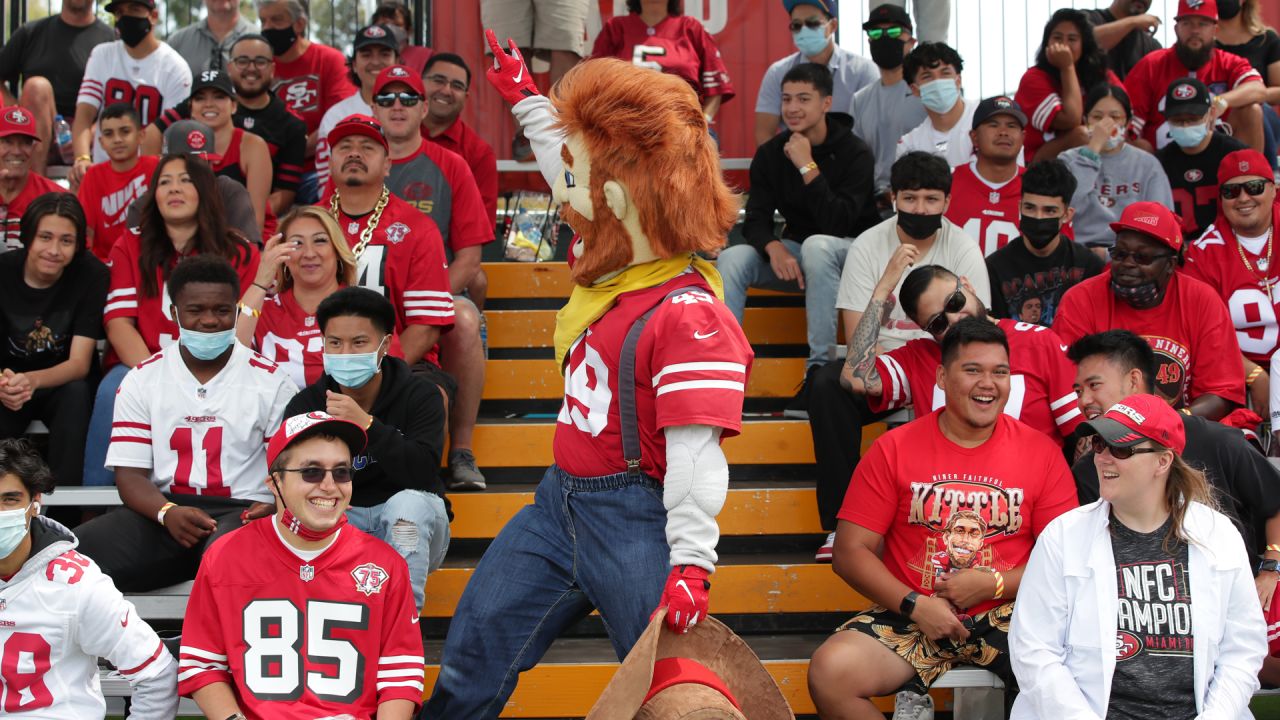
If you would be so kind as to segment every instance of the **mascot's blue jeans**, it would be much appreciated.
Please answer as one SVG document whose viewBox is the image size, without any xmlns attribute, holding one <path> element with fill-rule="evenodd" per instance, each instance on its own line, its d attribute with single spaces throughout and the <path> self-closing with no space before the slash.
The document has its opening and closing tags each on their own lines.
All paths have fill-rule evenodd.
<svg viewBox="0 0 1280 720">
<path fill-rule="evenodd" d="M 435 720 L 473 720 L 497 718 L 515 687 L 519 673 L 536 665 L 553 641 L 569 626 L 598 607 L 619 660 L 623 659 L 647 626 L 670 571 L 669 549 L 665 536 L 666 516 L 659 483 L 650 478 L 621 474 L 588 478 L 574 477 L 553 465 L 547 470 L 531 505 L 524 508 L 505 526 L 480 561 L 461 598 L 446 639 L 439 678 L 420 718 Z"/>
</svg>

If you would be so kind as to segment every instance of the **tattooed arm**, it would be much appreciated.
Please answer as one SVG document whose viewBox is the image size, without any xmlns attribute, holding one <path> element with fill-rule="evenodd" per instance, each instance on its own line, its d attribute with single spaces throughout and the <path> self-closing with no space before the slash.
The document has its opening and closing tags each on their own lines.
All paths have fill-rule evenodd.
<svg viewBox="0 0 1280 720">
<path fill-rule="evenodd" d="M 847 351 L 845 363 L 841 370 L 840 383 L 843 388 L 855 394 L 877 396 L 882 394 L 882 381 L 876 368 L 877 349 L 879 334 L 896 304 L 893 291 L 908 268 L 917 260 L 920 251 L 913 245 L 904 244 L 896 250 L 876 286 L 866 309 L 860 316 L 847 342 Z"/>
</svg>

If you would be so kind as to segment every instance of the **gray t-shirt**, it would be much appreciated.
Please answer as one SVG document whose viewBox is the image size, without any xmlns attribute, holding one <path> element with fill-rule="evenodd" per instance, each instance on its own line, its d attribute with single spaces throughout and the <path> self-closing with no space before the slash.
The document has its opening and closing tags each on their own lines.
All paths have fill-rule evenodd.
<svg viewBox="0 0 1280 720">
<path fill-rule="evenodd" d="M 259 28 L 240 17 L 231 32 L 219 43 L 209 28 L 207 20 L 202 20 L 176 30 L 167 40 L 168 44 L 186 60 L 194 77 L 205 70 L 215 69 L 224 70 L 228 62 L 231 48 L 242 35 L 257 32 Z"/>
<path fill-rule="evenodd" d="M 890 186 L 890 169 L 896 158 L 896 148 L 901 137 L 925 121 L 927 114 L 919 98 L 913 95 L 904 79 L 893 85 L 887 86 L 878 81 L 863 88 L 854 94 L 849 112 L 854 119 L 853 132 L 869 145 L 875 156 L 875 189 L 877 193 L 888 191 Z"/>
<path fill-rule="evenodd" d="M 1138 533 L 1126 527 L 1113 516 L 1109 522 L 1118 591 L 1116 662 L 1106 720 L 1190 720 L 1198 714 L 1195 698 L 1191 595 L 1187 544 L 1179 541 L 1170 553 L 1164 549 L 1165 536 L 1171 525 L 1171 518 L 1152 533 Z"/>
<path fill-rule="evenodd" d="M 453 191 L 441 168 L 423 152 L 419 152 L 408 158 L 393 162 L 385 183 L 391 193 L 412 205 L 434 221 L 443 240 L 448 261 L 453 259 L 450 241 L 451 216 L 453 208 Z"/>
<path fill-rule="evenodd" d="M 879 70 L 871 61 L 848 51 L 837 45 L 827 65 L 833 78 L 832 109 L 838 111 L 850 107 L 853 95 L 865 86 L 879 83 Z M 773 63 L 766 71 L 758 94 L 755 112 L 781 116 L 781 84 L 786 73 L 799 64 L 810 62 L 802 53 L 796 52 Z"/>
</svg>

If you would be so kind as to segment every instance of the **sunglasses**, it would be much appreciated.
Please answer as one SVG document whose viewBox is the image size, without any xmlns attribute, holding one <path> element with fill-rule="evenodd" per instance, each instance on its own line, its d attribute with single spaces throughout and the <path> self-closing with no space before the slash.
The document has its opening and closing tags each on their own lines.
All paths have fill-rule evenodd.
<svg viewBox="0 0 1280 720">
<path fill-rule="evenodd" d="M 866 31 L 868 39 L 872 41 L 880 40 L 883 36 L 893 39 L 898 39 L 906 30 L 901 27 L 891 27 L 889 28 L 875 28 Z"/>
<path fill-rule="evenodd" d="M 1263 194 L 1266 190 L 1266 186 L 1270 181 L 1263 179 L 1257 179 L 1236 183 L 1225 183 L 1220 186 L 1219 191 L 1221 198 L 1226 199 L 1236 199 L 1240 194 L 1242 189 L 1253 197 L 1257 197 Z"/>
<path fill-rule="evenodd" d="M 332 468 L 326 468 L 315 466 L 301 468 L 280 468 L 278 472 L 295 472 L 299 473 L 303 481 L 312 484 L 317 484 L 323 481 L 327 474 L 331 474 L 335 483 L 344 484 L 353 481 L 354 469 L 346 465 Z"/>
<path fill-rule="evenodd" d="M 808 28 L 814 30 L 821 28 L 826 25 L 828 21 L 816 16 L 807 18 L 803 21 L 794 20 L 790 22 L 789 27 L 792 33 L 798 33 L 803 28 Z"/>
<path fill-rule="evenodd" d="M 403 107 L 415 107 L 423 98 L 415 93 L 407 92 L 388 92 L 379 94 L 374 96 L 374 101 L 379 107 L 388 108 L 393 107 L 397 99 Z"/>
<path fill-rule="evenodd" d="M 923 327 L 924 332 L 934 336 L 939 336 L 949 327 L 949 321 L 946 315 L 960 312 L 965 306 L 967 299 L 960 285 L 947 299 L 942 311 L 932 316 Z"/>
<path fill-rule="evenodd" d="M 1132 258 L 1136 264 L 1145 266 L 1150 265 L 1159 260 L 1173 257 L 1173 253 L 1162 253 L 1132 252 L 1112 247 L 1109 251 L 1110 257 L 1113 263 L 1119 263 L 1123 262 L 1127 259 Z"/>
<path fill-rule="evenodd" d="M 1127 460 L 1136 454 L 1164 452 L 1164 448 L 1151 448 L 1117 447 L 1109 444 L 1099 435 L 1094 435 L 1091 439 L 1091 448 L 1095 454 L 1100 454 L 1104 449 L 1108 450 L 1113 458 L 1117 460 Z"/>
<path fill-rule="evenodd" d="M 253 57 L 244 56 L 238 56 L 231 59 L 231 63 L 241 70 L 246 69 L 251 65 L 260 70 L 264 69 L 274 61 L 270 58 L 262 56 Z"/>
</svg>

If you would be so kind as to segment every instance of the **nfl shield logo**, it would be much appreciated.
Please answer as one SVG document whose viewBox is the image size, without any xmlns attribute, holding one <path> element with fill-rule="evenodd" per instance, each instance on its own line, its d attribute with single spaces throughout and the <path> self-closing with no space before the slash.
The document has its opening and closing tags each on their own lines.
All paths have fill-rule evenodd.
<svg viewBox="0 0 1280 720">
<path fill-rule="evenodd" d="M 0 598 L 0 611 L 4 611 L 5 610 L 7 606 L 7 602 L 2 598 Z"/>
<path fill-rule="evenodd" d="M 349 223 L 347 230 L 348 234 L 355 235 L 359 230 L 359 223 L 354 221 Z"/>
<path fill-rule="evenodd" d="M 303 582 L 309 582 L 313 580 L 315 575 L 315 570 L 313 566 L 309 564 L 302 565 L 299 572 L 300 578 Z"/>
<path fill-rule="evenodd" d="M 246 117 L 243 122 L 244 129 L 252 129 L 255 125 L 255 118 L 251 117 Z"/>
<path fill-rule="evenodd" d="M 989 202 L 993 204 L 997 204 L 1000 199 L 1000 195 L 998 191 L 991 191 L 989 194 Z"/>
</svg>

